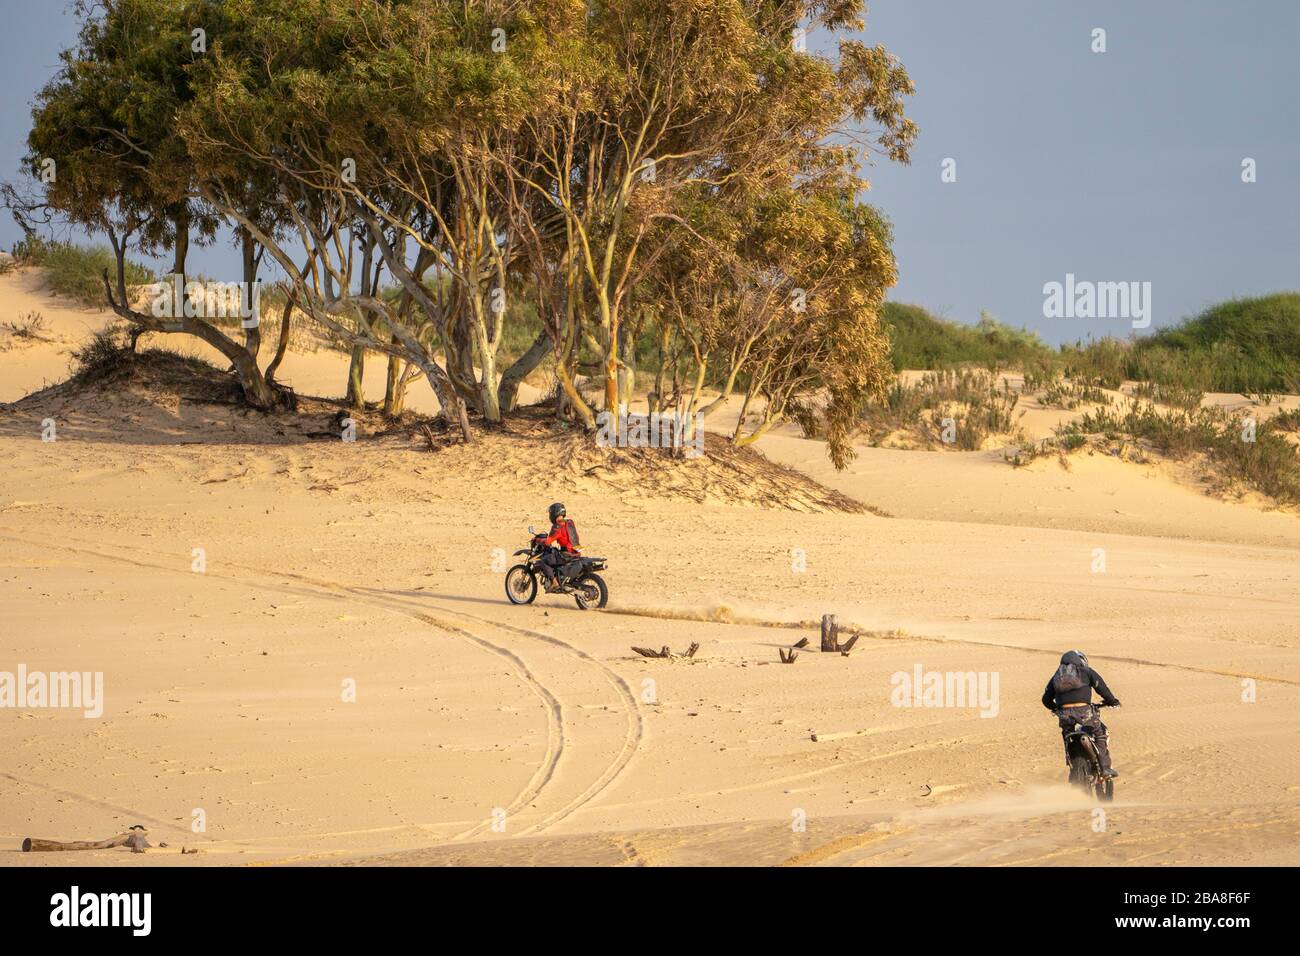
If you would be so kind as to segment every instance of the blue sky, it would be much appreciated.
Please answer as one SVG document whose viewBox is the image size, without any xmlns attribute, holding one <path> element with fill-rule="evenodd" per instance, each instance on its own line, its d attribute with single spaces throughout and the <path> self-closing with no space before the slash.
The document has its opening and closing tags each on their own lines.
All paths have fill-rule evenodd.
<svg viewBox="0 0 1300 956">
<path fill-rule="evenodd" d="M 868 198 L 892 218 L 901 279 L 891 298 L 918 303 L 954 321 L 975 322 L 984 308 L 1003 321 L 1033 328 L 1053 343 L 1107 333 L 1128 335 L 1127 319 L 1044 318 L 1043 285 L 1073 274 L 1078 280 L 1151 282 L 1153 326 L 1172 324 L 1223 298 L 1300 288 L 1300 59 L 1293 50 L 1300 33 L 1300 2 L 1261 0 L 1235 4 L 1197 0 L 876 0 L 868 5 L 866 41 L 883 44 L 902 59 L 918 87 L 908 109 L 922 129 L 910 167 L 877 161 Z M 62 0 L 0 0 L 0 178 L 16 177 L 34 94 L 58 67 L 58 51 L 74 41 L 76 24 Z M 191 253 L 195 270 L 217 277 L 238 274 L 238 255 L 225 244 Z M 20 234 L 8 216 L 0 216 L 0 245 L 7 249 Z M 1256 162 L 1257 182 L 1242 183 L 1240 165 L 1247 156 Z M 941 182 L 941 162 L 948 157 L 956 162 L 957 182 Z M 1105 29 L 1107 52 L 1092 53 L 1093 29 Z"/>
</svg>

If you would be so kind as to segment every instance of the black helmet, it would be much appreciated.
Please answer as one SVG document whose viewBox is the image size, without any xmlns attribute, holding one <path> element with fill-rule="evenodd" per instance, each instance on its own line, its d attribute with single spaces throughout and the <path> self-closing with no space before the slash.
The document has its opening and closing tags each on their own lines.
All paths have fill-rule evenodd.
<svg viewBox="0 0 1300 956">
<path fill-rule="evenodd" d="M 1081 663 L 1086 667 L 1090 666 L 1087 656 L 1084 652 L 1077 650 L 1071 650 L 1063 654 L 1061 660 L 1062 664 L 1070 663 L 1072 658 L 1076 662 Z"/>
<path fill-rule="evenodd" d="M 559 502 L 555 502 L 550 505 L 548 509 L 549 520 L 553 523 L 561 517 L 566 516 L 566 510 L 564 504 Z"/>
</svg>

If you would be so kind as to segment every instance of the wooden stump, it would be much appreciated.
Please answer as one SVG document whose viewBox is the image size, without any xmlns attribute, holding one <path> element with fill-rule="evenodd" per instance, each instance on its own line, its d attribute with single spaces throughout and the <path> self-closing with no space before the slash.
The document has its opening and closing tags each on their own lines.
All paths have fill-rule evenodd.
<svg viewBox="0 0 1300 956">
<path fill-rule="evenodd" d="M 821 652 L 836 652 L 840 650 L 838 642 L 838 625 L 836 615 L 823 615 L 821 622 Z"/>
</svg>

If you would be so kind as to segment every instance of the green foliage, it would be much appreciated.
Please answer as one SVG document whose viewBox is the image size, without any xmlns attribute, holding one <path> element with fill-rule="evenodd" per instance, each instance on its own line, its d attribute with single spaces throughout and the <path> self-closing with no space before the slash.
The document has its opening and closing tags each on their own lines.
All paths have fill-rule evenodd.
<svg viewBox="0 0 1300 956">
<path fill-rule="evenodd" d="M 13 261 L 20 265 L 39 265 L 43 263 L 50 250 L 50 243 L 39 236 L 33 235 L 16 242 L 12 249 Z"/>
<path fill-rule="evenodd" d="M 112 251 L 103 246 L 88 247 L 69 243 L 54 242 L 42 244 L 31 252 L 31 258 L 24 260 L 44 268 L 44 284 L 50 291 L 76 300 L 86 305 L 102 307 L 106 305 L 102 276 L 107 269 L 112 282 L 116 272 L 116 264 Z M 146 284 L 155 281 L 153 273 L 143 265 L 128 261 L 126 265 L 127 286 Z"/>
<path fill-rule="evenodd" d="M 1281 432 L 1295 433 L 1300 431 L 1300 408 L 1292 408 L 1280 412 L 1270 420 L 1271 427 Z"/>
<path fill-rule="evenodd" d="M 1262 297 L 1230 300 L 1216 305 L 1178 326 L 1127 342 L 1109 338 L 1061 348 L 1067 375 L 1115 389 L 1125 379 L 1150 383 L 1175 390 L 1177 404 L 1186 404 L 1195 393 L 1210 391 L 1249 394 L 1285 392 L 1300 384 L 1300 293 L 1286 292 Z"/>
<path fill-rule="evenodd" d="M 88 384 L 110 380 L 120 376 L 130 369 L 134 357 L 125 340 L 124 331 L 120 325 L 114 324 L 97 331 L 87 340 L 71 352 L 73 376 L 81 383 Z"/>
<path fill-rule="evenodd" d="M 927 446 L 941 445 L 967 451 L 980 449 L 987 437 L 999 435 L 1018 436 L 1020 432 L 1014 413 L 1020 395 L 1009 387 L 999 385 L 993 374 L 977 369 L 945 369 L 924 374 L 918 382 L 910 385 L 897 381 L 887 392 L 882 402 L 867 405 L 862 415 L 861 426 L 873 445 L 899 430 L 914 433 Z M 951 424 L 951 443 L 943 439 Z"/>
<path fill-rule="evenodd" d="M 1054 407 L 1066 410 L 1073 410 L 1084 404 L 1095 404 L 1110 405 L 1112 400 L 1109 394 L 1100 388 L 1080 382 L 1068 382 L 1058 379 L 1045 385 L 1039 400 L 1044 407 Z M 1036 390 L 1029 385 L 1027 376 L 1026 391 Z"/>
<path fill-rule="evenodd" d="M 920 306 L 886 301 L 881 309 L 881 318 L 890 338 L 892 361 L 894 369 L 939 369 L 967 364 L 1000 369 L 1010 368 L 1041 367 L 1052 362 L 1054 352 L 1034 333 L 1025 329 L 1016 329 L 999 322 L 987 313 L 982 313 L 980 322 L 973 327 L 939 319 Z"/>
<path fill-rule="evenodd" d="M 1207 386 L 1210 390 L 1248 394 L 1253 392 L 1285 390 L 1289 379 L 1300 377 L 1300 293 L 1284 292 L 1261 297 L 1236 299 L 1217 304 L 1176 327 L 1163 330 L 1140 342 L 1136 348 L 1138 367 L 1149 366 L 1158 355 L 1163 362 L 1174 356 L 1206 367 Z"/>
<path fill-rule="evenodd" d="M 1285 435 L 1292 423 L 1282 416 L 1256 423 L 1244 415 L 1230 415 L 1217 405 L 1190 409 L 1162 409 L 1148 401 L 1132 400 L 1122 409 L 1101 408 L 1057 428 L 1057 440 L 1077 448 L 1097 435 L 1107 442 L 1141 442 L 1176 460 L 1202 455 L 1225 475 L 1284 504 L 1300 504 L 1300 452 Z"/>
<path fill-rule="evenodd" d="M 564 387 L 564 413 L 592 425 L 594 407 L 575 382 L 600 382 L 603 405 L 615 409 L 636 365 L 663 357 L 655 307 L 639 290 L 666 286 L 658 262 L 677 267 L 668 250 L 694 244 L 734 266 L 718 328 L 745 329 L 745 336 L 701 334 L 691 357 L 705 380 L 743 387 L 764 421 L 745 441 L 800 409 L 809 409 L 837 466 L 852 453 L 844 439 L 865 398 L 882 391 L 889 371 L 876 309 L 895 276 L 888 222 L 854 198 L 865 185 L 857 149 L 864 134 L 892 159 L 906 162 L 917 130 L 902 110 L 913 84 L 894 56 L 845 33 L 861 29 L 862 0 L 807 7 L 728 0 L 611 0 L 594 5 L 555 0 L 503 5 L 427 0 L 74 0 L 81 30 L 59 73 L 38 93 L 25 165 L 61 216 L 147 254 L 170 248 L 181 272 L 189 242 L 211 241 L 219 224 L 234 225 L 248 259 L 262 251 L 293 278 L 298 306 L 345 345 L 373 346 L 372 334 L 425 369 L 447 410 L 461 403 L 487 420 L 500 420 L 505 361 L 528 354 L 545 330 L 554 346 L 548 357 Z M 210 323 L 202 332 L 231 361 L 251 401 L 267 408 L 274 400 L 245 344 Z M 754 299 L 771 290 L 809 292 L 796 319 L 766 323 Z M 375 296 L 366 283 L 378 259 L 412 297 Z M 831 54 L 791 42 L 803 27 L 825 32 Z M 148 317 L 114 301 L 114 309 L 140 327 L 154 327 Z M 69 261 L 66 288 L 88 297 L 72 280 L 85 271 Z M 48 158 L 59 163 L 56 181 L 39 180 Z M 513 292 L 503 314 L 492 299 L 503 288 Z"/>
</svg>

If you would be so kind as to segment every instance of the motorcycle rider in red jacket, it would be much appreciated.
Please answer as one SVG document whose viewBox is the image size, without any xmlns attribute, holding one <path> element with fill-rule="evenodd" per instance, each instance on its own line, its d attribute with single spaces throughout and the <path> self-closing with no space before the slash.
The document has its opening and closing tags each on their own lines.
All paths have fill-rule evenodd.
<svg viewBox="0 0 1300 956">
<path fill-rule="evenodd" d="M 546 550 L 538 564 L 538 568 L 546 579 L 545 588 L 548 592 L 556 589 L 559 569 L 578 555 L 578 537 L 576 527 L 572 521 L 568 519 L 564 504 L 557 502 L 550 505 L 548 512 L 552 525 L 550 533 L 544 537 L 539 534 L 540 542 Z"/>
</svg>

